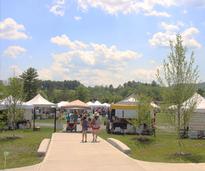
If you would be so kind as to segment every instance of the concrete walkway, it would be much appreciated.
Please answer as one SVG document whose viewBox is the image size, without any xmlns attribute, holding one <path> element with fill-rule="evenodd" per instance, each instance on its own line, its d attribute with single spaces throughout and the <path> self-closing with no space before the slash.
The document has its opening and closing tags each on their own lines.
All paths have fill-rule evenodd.
<svg viewBox="0 0 205 171">
<path fill-rule="evenodd" d="M 92 170 L 97 171 L 205 171 L 205 164 L 180 164 L 160 163 L 146 162 L 132 159 L 123 153 L 118 150 L 103 139 L 98 139 L 101 141 L 97 143 L 90 143 L 92 142 L 85 143 L 81 143 L 81 134 L 69 133 L 56 133 L 52 135 L 51 142 L 46 156 L 43 162 L 36 167 L 32 169 L 32 167 L 28 167 L 21 170 L 12 169 L 12 171 L 73 171 L 88 171 Z M 91 135 L 89 135 L 87 139 L 91 140 Z"/>
</svg>

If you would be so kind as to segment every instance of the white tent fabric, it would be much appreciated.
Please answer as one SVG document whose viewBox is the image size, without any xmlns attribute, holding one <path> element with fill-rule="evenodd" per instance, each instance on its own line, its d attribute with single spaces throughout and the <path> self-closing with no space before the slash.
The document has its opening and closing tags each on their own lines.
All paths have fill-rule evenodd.
<svg viewBox="0 0 205 171">
<path fill-rule="evenodd" d="M 184 106 L 188 107 L 185 105 L 188 104 L 191 102 L 196 101 L 196 107 L 195 112 L 200 112 L 204 113 L 205 111 L 205 98 L 200 95 L 197 93 L 195 93 L 192 97 L 183 103 L 183 107 Z"/>
<path fill-rule="evenodd" d="M 0 102 L 0 110 L 3 110 L 8 108 L 8 106 L 14 104 L 15 99 L 14 99 L 11 95 L 7 97 Z M 26 109 L 31 109 L 32 107 L 32 105 L 26 104 L 26 103 L 21 101 L 17 101 L 16 104 L 17 108 Z"/>
<path fill-rule="evenodd" d="M 181 105 L 184 107 L 181 107 L 185 109 L 189 107 L 188 104 L 195 102 L 196 102 L 195 112 L 199 112 L 204 113 L 205 111 L 205 98 L 200 95 L 197 93 L 195 93 L 195 94 Z M 176 105 L 173 105 L 168 108 L 170 109 L 176 109 Z"/>
<path fill-rule="evenodd" d="M 110 104 L 106 103 L 101 104 L 106 107 L 110 107 Z"/>
<path fill-rule="evenodd" d="M 98 101 L 95 101 L 93 105 L 95 107 L 102 107 L 102 103 Z"/>
<path fill-rule="evenodd" d="M 86 103 L 87 105 L 91 107 L 93 104 L 94 103 L 90 101 Z"/>
<path fill-rule="evenodd" d="M 59 108 L 61 108 L 69 105 L 69 102 L 67 101 L 62 101 L 58 103 L 57 106 Z"/>
<path fill-rule="evenodd" d="M 136 105 L 138 102 L 137 98 L 136 100 L 136 95 L 133 94 L 124 99 L 118 102 L 117 104 L 121 104 L 132 105 Z M 151 102 L 150 105 L 154 108 L 155 108 L 159 109 L 160 107 L 153 102 Z"/>
<path fill-rule="evenodd" d="M 56 106 L 56 104 L 55 104 L 51 102 L 50 102 L 44 98 L 39 94 L 37 95 L 32 99 L 31 100 L 26 102 L 25 104 L 28 105 L 33 105 L 35 107 L 49 107 Z"/>
</svg>

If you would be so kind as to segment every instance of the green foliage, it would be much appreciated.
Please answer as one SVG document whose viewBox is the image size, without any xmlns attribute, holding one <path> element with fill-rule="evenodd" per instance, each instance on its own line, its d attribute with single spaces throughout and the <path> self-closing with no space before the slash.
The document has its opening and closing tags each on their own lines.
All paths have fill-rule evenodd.
<svg viewBox="0 0 205 171">
<path fill-rule="evenodd" d="M 141 94 L 137 96 L 136 97 L 137 102 L 138 100 L 137 106 L 136 117 L 132 119 L 129 119 L 128 122 L 132 124 L 135 128 L 139 128 L 141 125 L 146 124 L 149 128 L 151 125 L 151 109 L 152 111 L 151 102 L 152 101 L 151 98 L 142 94 Z"/>
<path fill-rule="evenodd" d="M 2 128 L 3 129 L 6 125 L 7 121 L 7 113 L 4 111 L 0 111 L 0 132 Z"/>
<path fill-rule="evenodd" d="M 81 100 L 82 101 L 87 101 L 90 99 L 88 98 L 89 92 L 87 88 L 83 86 L 79 86 L 76 90 L 76 95 L 77 99 Z"/>
<path fill-rule="evenodd" d="M 8 94 L 7 90 L 7 86 L 5 85 L 1 82 L 0 83 L 0 99 L 1 99 L 5 98 Z"/>
<path fill-rule="evenodd" d="M 7 99 L 7 108 L 8 106 L 7 115 L 8 121 L 11 127 L 14 129 L 17 121 L 21 119 L 22 119 L 23 115 L 23 111 L 20 109 L 18 109 L 18 105 L 19 107 L 23 98 L 23 85 L 22 81 L 18 78 L 13 77 L 15 78 L 9 78 L 8 92 L 10 95 Z"/>
<path fill-rule="evenodd" d="M 178 135 L 180 138 L 180 128 L 185 130 L 189 123 L 190 116 L 193 111 L 197 99 L 191 101 L 187 103 L 186 110 L 183 110 L 183 103 L 195 93 L 197 89 L 198 73 L 198 68 L 194 66 L 194 53 L 192 52 L 189 60 L 187 59 L 186 54 L 186 49 L 183 45 L 181 36 L 177 35 L 176 39 L 176 43 L 170 42 L 170 47 L 171 51 L 169 55 L 168 54 L 168 59 L 164 61 L 163 69 L 160 75 L 159 70 L 157 75 L 159 82 L 163 88 L 162 89 L 162 94 L 164 106 L 166 106 L 163 108 L 167 111 L 169 106 L 174 105 L 173 112 L 172 116 L 175 124 Z"/>
<path fill-rule="evenodd" d="M 138 109 L 138 119 L 139 125 L 146 124 L 149 128 L 151 125 L 151 109 L 152 111 L 151 104 L 151 98 L 147 96 L 141 94 L 141 95 L 138 96 L 138 102 L 139 100 Z"/>
<path fill-rule="evenodd" d="M 27 101 L 31 99 L 37 94 L 38 86 L 38 78 L 37 80 L 38 75 L 37 70 L 33 68 L 29 68 L 25 71 L 24 71 L 20 77 L 23 79 L 23 89 L 25 97 L 26 102 Z"/>
</svg>

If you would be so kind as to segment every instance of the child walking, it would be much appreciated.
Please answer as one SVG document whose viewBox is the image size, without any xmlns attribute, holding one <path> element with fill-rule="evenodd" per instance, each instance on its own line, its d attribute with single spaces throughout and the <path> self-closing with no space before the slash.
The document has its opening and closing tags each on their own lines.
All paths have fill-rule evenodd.
<svg viewBox="0 0 205 171">
<path fill-rule="evenodd" d="M 86 116 L 83 116 L 81 124 L 82 126 L 82 142 L 87 142 L 87 135 L 88 125 L 89 127 L 88 122 Z"/>
</svg>

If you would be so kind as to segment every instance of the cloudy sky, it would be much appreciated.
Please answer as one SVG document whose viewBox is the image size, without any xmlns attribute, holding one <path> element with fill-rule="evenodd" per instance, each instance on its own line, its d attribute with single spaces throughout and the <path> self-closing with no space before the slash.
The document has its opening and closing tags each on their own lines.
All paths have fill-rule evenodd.
<svg viewBox="0 0 205 171">
<path fill-rule="evenodd" d="M 193 50 L 195 53 L 196 63 L 199 67 L 200 73 L 200 80 L 205 82 L 205 0 L 0 0 L 0 79 L 4 80 L 13 75 L 17 75 L 29 67 L 33 67 L 37 69 L 41 79 L 61 80 L 79 80 L 86 85 L 107 85 L 112 84 L 116 86 L 130 80 L 149 82 L 155 79 L 156 69 L 161 66 L 169 51 L 169 40 L 174 40 L 177 33 L 181 34 L 184 40 L 184 44 L 187 48 L 189 53 Z"/>
</svg>

